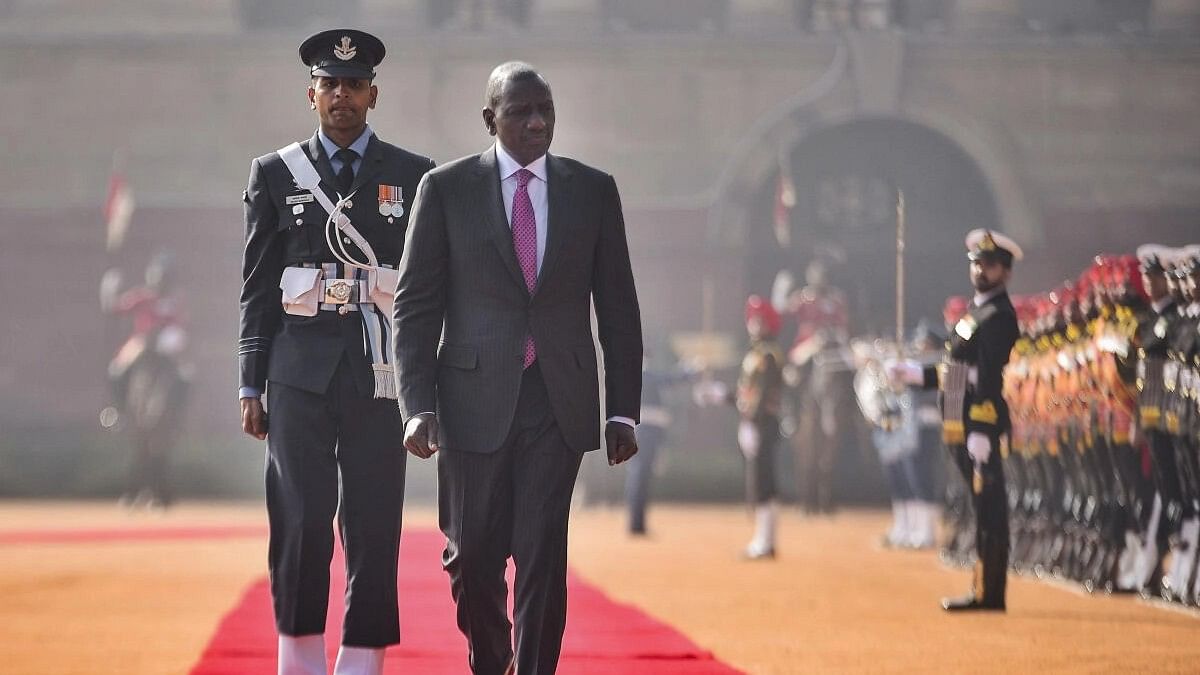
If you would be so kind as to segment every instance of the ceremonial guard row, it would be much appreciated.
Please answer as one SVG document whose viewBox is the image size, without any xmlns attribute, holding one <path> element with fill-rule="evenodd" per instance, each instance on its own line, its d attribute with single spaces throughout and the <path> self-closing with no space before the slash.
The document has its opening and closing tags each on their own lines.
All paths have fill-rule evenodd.
<svg viewBox="0 0 1200 675">
<path fill-rule="evenodd" d="M 1077 281 L 1040 296 L 1013 297 L 1020 331 L 1004 376 L 1004 396 L 1011 410 L 1012 430 L 1007 446 L 1000 445 L 1008 481 L 1012 565 L 1019 571 L 1060 576 L 1082 583 L 1087 589 L 1132 592 L 1186 604 L 1200 604 L 1200 274 L 1200 245 L 1176 249 L 1150 245 L 1141 247 L 1135 256 L 1098 256 Z M 971 555 L 970 517 L 952 518 L 946 554 L 964 559 Z M 952 298 L 947 304 L 947 325 L 955 325 L 964 302 Z M 951 504 L 947 515 L 969 511 L 969 506 Z"/>
</svg>

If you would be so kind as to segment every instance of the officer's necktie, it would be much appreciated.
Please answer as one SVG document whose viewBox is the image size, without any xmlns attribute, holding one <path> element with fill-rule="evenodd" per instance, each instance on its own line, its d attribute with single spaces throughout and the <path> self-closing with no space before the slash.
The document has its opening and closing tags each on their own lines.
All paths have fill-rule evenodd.
<svg viewBox="0 0 1200 675">
<path fill-rule="evenodd" d="M 354 170 L 353 163 L 358 157 L 358 153 L 348 148 L 338 149 L 334 156 L 341 161 L 342 167 L 337 175 L 338 187 L 342 196 L 348 195 L 352 186 L 354 177 Z"/>
<path fill-rule="evenodd" d="M 537 235 L 535 214 L 528 191 L 528 183 L 535 175 L 527 169 L 522 169 L 517 172 L 517 187 L 513 199 L 511 220 L 514 249 L 521 268 L 528 291 L 532 293 L 536 285 L 537 277 Z M 526 336 L 524 360 L 524 367 L 528 368 L 536 358 L 536 352 L 532 334 Z"/>
</svg>

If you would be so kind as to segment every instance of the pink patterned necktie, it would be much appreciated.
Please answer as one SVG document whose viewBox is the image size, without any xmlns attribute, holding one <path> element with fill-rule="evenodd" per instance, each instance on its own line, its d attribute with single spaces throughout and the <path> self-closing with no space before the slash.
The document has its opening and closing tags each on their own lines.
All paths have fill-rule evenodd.
<svg viewBox="0 0 1200 675">
<path fill-rule="evenodd" d="M 530 293 L 534 291 L 537 279 L 537 235 L 535 214 L 528 190 L 528 183 L 535 175 L 527 169 L 522 169 L 517 172 L 517 187 L 513 198 L 511 224 L 515 252 L 523 273 L 527 288 Z M 532 334 L 526 336 L 524 359 L 524 368 L 528 368 L 536 360 L 536 351 Z"/>
</svg>

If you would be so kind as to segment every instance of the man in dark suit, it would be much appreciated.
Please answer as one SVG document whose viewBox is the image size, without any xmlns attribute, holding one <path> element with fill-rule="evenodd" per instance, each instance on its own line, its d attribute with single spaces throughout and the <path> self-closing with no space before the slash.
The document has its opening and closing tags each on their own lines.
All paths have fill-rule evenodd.
<svg viewBox="0 0 1200 675">
<path fill-rule="evenodd" d="M 381 41 L 361 31 L 335 30 L 316 34 L 300 46 L 301 60 L 312 69 L 308 99 L 320 122 L 312 139 L 254 159 L 244 200 L 246 225 L 239 350 L 243 431 L 267 443 L 266 495 L 270 527 L 269 568 L 279 642 L 279 673 L 326 673 L 324 633 L 333 542 L 332 520 L 338 512 L 350 586 L 336 673 L 380 673 L 384 647 L 399 642 L 396 580 L 406 456 L 390 358 L 390 305 L 407 222 L 403 204 L 433 162 L 377 139 L 365 120 L 378 98 L 373 69 L 385 55 Z M 269 423 L 260 399 L 266 389 Z"/>
<path fill-rule="evenodd" d="M 956 323 L 947 346 L 944 364 L 922 367 L 913 360 L 891 366 L 893 377 L 928 389 L 938 387 L 942 393 L 943 439 L 972 493 L 976 524 L 976 561 L 971 593 L 963 598 L 942 600 L 946 611 L 988 610 L 1004 611 L 1006 607 L 1006 579 L 1009 549 L 1008 503 L 1002 459 L 1007 453 L 1011 423 L 1007 404 L 1003 396 L 1003 372 L 1019 334 L 1015 311 L 1006 290 L 1013 262 L 1024 256 L 1018 245 L 1008 237 L 984 228 L 971 231 L 966 238 L 970 275 L 975 294 L 965 315 Z"/>
<path fill-rule="evenodd" d="M 566 618 L 566 542 L 570 500 L 583 453 L 600 446 L 597 363 L 589 313 L 594 302 L 604 360 L 607 422 L 605 434 L 609 464 L 619 464 L 637 453 L 634 425 L 639 419 L 642 355 L 640 316 L 617 189 L 613 177 L 573 160 L 548 154 L 555 118 L 550 86 L 530 65 L 513 62 L 496 67 L 488 81 L 483 122 L 498 143 L 481 154 L 457 160 L 427 174 L 419 186 L 401 265 L 394 314 L 395 350 L 400 407 L 405 420 L 405 446 L 422 459 L 438 452 L 440 524 L 447 540 L 442 564 L 450 576 L 460 630 L 467 636 L 473 673 L 489 675 L 515 671 L 524 675 L 555 672 Z M 505 566 L 510 555 L 515 561 L 515 657 L 506 605 Z"/>
</svg>

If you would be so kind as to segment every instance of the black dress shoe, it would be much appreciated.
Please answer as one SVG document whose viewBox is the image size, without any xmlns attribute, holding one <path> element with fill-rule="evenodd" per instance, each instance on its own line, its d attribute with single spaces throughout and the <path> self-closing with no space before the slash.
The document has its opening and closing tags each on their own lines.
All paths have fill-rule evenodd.
<svg viewBox="0 0 1200 675">
<path fill-rule="evenodd" d="M 994 611 L 1005 612 L 1005 605 L 1001 603 L 985 603 L 972 596 L 967 596 L 960 598 L 942 598 L 942 606 L 945 611 L 955 612 L 962 611 Z"/>
</svg>

